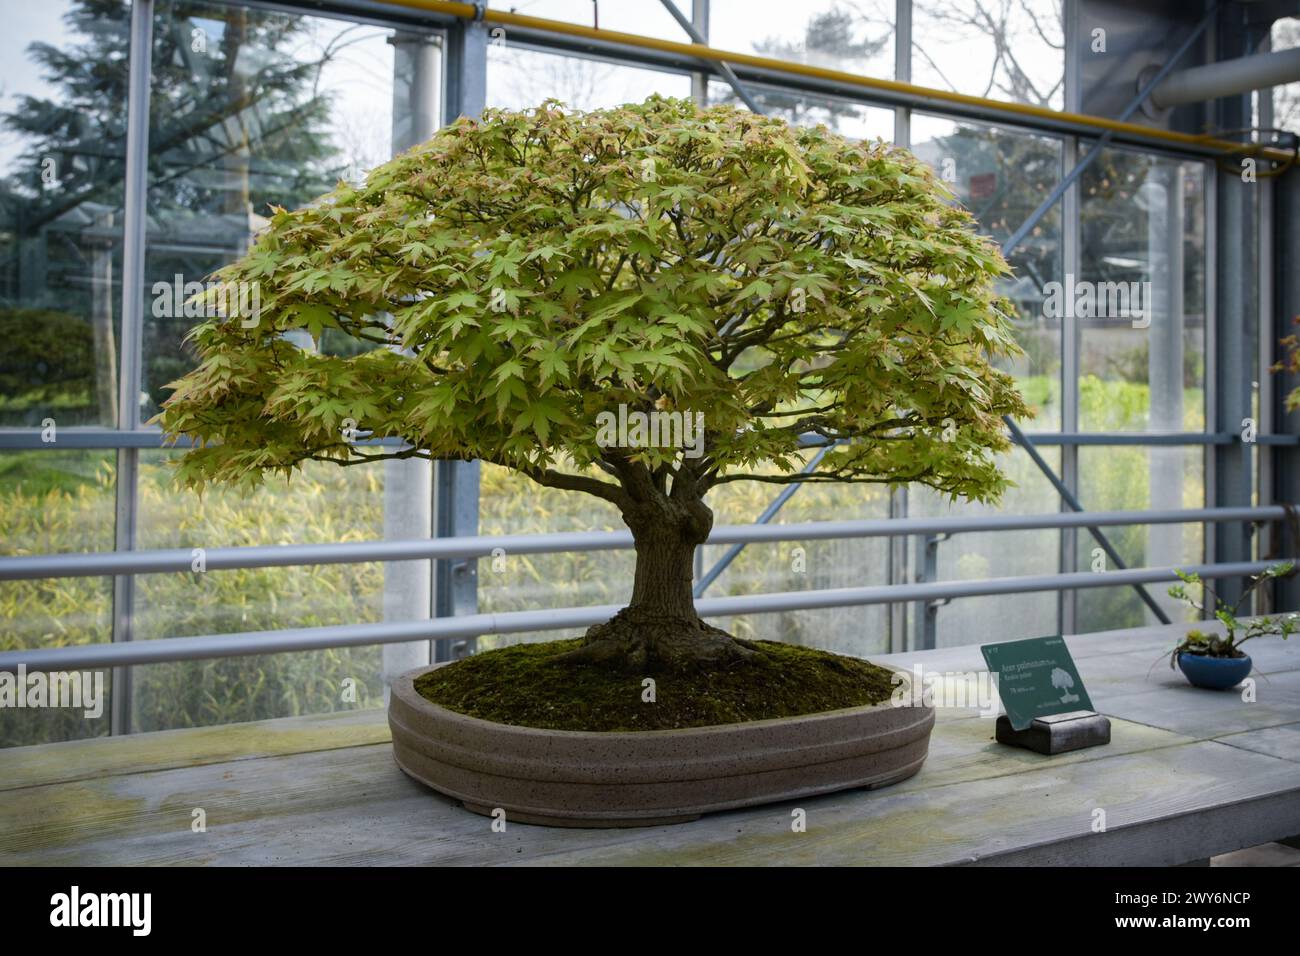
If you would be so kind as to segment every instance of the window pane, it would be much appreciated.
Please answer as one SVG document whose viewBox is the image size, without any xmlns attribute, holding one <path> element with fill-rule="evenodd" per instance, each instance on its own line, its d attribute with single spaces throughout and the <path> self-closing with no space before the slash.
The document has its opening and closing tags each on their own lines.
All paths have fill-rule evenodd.
<svg viewBox="0 0 1300 956">
<path fill-rule="evenodd" d="M 143 418 L 152 416 L 169 393 L 164 386 L 190 369 L 196 359 L 183 339 L 198 318 L 176 307 L 188 295 L 175 286 L 198 282 L 245 251 L 273 205 L 296 209 L 332 188 L 341 177 L 354 177 L 392 155 L 393 47 L 386 41 L 392 31 L 374 26 L 225 5 L 161 2 L 155 15 L 150 128 L 149 223 L 146 254 Z"/>
<path fill-rule="evenodd" d="M 1081 277 L 1068 277 L 1052 310 L 1073 309 L 1080 329 L 1080 428 L 1085 431 L 1202 431 L 1205 426 L 1205 244 L 1204 165 L 1109 149 L 1081 176 Z"/>
<path fill-rule="evenodd" d="M 254 493 L 211 487 L 201 497 L 171 484 L 170 451 L 141 453 L 138 547 L 142 548 L 207 548 L 378 540 L 384 538 L 384 467 L 373 465 L 345 468 L 312 462 L 288 482 L 272 478 Z M 139 575 L 136 579 L 135 640 L 375 622 L 384 619 L 384 565 L 363 563 Z M 346 709 L 381 702 L 380 649 L 365 647 L 152 665 L 134 668 L 134 730 L 151 730 Z M 356 703 L 343 699 L 344 679 L 355 680 Z"/>
<path fill-rule="evenodd" d="M 1181 447 L 1084 446 L 1079 449 L 1080 499 L 1092 511 L 1205 508 L 1204 467 L 1205 448 L 1201 446 Z M 1193 524 L 1130 526 L 1102 529 L 1128 567 L 1157 567 L 1199 564 L 1204 560 L 1203 525 Z M 1132 588 L 1085 589 L 1078 592 L 1077 629 L 1079 633 L 1159 623 Z M 1082 570 L 1111 567 L 1094 538 L 1084 530 L 1078 532 L 1078 568 Z M 1166 585 L 1152 584 L 1146 589 L 1173 621 L 1194 619 L 1184 604 L 1168 597 Z"/>
<path fill-rule="evenodd" d="M 108 451 L 0 451 L 0 554 L 12 556 L 112 550 L 114 529 L 114 454 Z M 111 638 L 112 578 L 82 577 L 0 581 L 0 652 L 34 648 L 51 648 L 106 642 Z M 16 746 L 107 734 L 109 729 L 108 699 L 99 718 L 86 718 L 82 708 L 0 708 L 0 746 Z M 106 696 L 109 692 L 109 675 L 104 674 Z"/>
<path fill-rule="evenodd" d="M 503 554 L 478 560 L 478 596 L 480 612 L 489 613 L 556 607 L 626 603 L 630 596 L 634 567 L 633 551 L 597 551 L 526 555 Z M 481 472 L 479 533 L 483 535 L 530 534 L 583 531 L 626 531 L 626 527 L 614 505 L 583 493 L 544 488 L 522 475 L 499 466 L 484 464 Z M 479 639 L 480 650 L 523 642 L 556 640 L 580 635 L 585 629 L 487 636 Z"/>
<path fill-rule="evenodd" d="M 636 67 L 616 65 L 596 60 L 526 50 L 505 44 L 489 44 L 486 105 L 511 109 L 524 109 L 538 106 L 546 99 L 553 98 L 574 109 L 590 110 L 643 101 L 655 92 L 665 96 L 685 98 L 690 96 L 691 81 L 689 76 Z"/>
<path fill-rule="evenodd" d="M 809 0 L 796 4 L 775 0 L 713 0 L 710 4 L 710 47 L 814 65 L 879 78 L 894 78 L 894 0 L 862 0 L 847 4 L 834 0 Z"/>
<path fill-rule="evenodd" d="M 1272 87 L 1273 118 L 1270 126 L 1295 132 L 1300 129 L 1300 81 Z M 1271 48 L 1276 51 L 1300 47 L 1300 17 L 1282 17 L 1274 21 L 1271 30 Z"/>
<path fill-rule="evenodd" d="M 118 340 L 120 326 L 122 209 L 129 4 L 78 4 L 68 0 L 7 5 L 5 29 L 0 37 L 0 162 L 6 174 L 0 181 L 0 389 L 0 426 L 39 426 L 48 418 L 59 426 L 116 424 Z"/>
<path fill-rule="evenodd" d="M 975 215 L 982 233 L 1001 243 L 1012 235 L 1059 182 L 1062 158 L 1060 141 L 1048 137 L 919 114 L 912 121 L 912 151 L 930 165 L 956 195 L 959 202 Z M 1042 307 L 1051 283 L 1060 281 L 1062 270 L 1060 203 L 1056 204 L 1008 257 L 1014 275 L 1000 281 L 1001 292 L 1016 306 L 1016 337 L 1025 354 L 1014 360 L 999 360 L 1015 377 L 1037 417 L 1021 425 L 1035 431 L 1059 430 L 1061 421 L 1061 320 Z"/>
<path fill-rule="evenodd" d="M 155 17 L 146 281 L 145 415 L 151 415 L 168 393 L 165 384 L 192 368 L 195 358 L 182 339 L 199 318 L 175 309 L 175 283 L 196 282 L 245 251 L 272 206 L 300 207 L 332 188 L 340 178 L 355 179 L 393 154 L 395 130 L 410 132 L 415 95 L 395 96 L 395 71 L 403 69 L 403 84 L 422 81 L 405 51 L 400 65 L 387 28 L 323 18 L 214 4 L 162 2 Z M 139 548 L 205 548 L 428 536 L 430 498 L 428 465 L 408 462 L 350 468 L 308 465 L 288 483 L 273 479 L 253 494 L 213 487 L 201 497 L 171 485 L 164 452 L 141 455 Z M 147 575 L 136 578 L 135 639 L 405 620 L 428 616 L 428 561 Z M 144 730 L 344 709 L 380 703 L 382 650 L 374 647 L 135 667 L 132 726 Z M 325 339 L 324 350 L 342 350 L 349 344 Z"/>
<path fill-rule="evenodd" d="M 885 537 L 818 541 L 790 541 L 748 544 L 706 592 L 709 597 L 889 584 L 889 541 Z M 777 640 L 858 656 L 889 651 L 889 605 L 878 605 L 746 615 L 716 619 L 712 623 L 748 639 Z M 800 486 L 771 521 L 777 523 L 888 518 L 889 494 L 882 486 L 858 484 L 812 484 Z M 754 482 L 735 482 L 722 485 L 710 493 L 709 502 L 715 513 L 715 524 L 752 524 L 782 491 L 781 487 Z M 731 549 L 727 544 L 703 547 L 701 567 L 706 573 Z"/>
<path fill-rule="evenodd" d="M 780 92 L 751 86 L 747 90 L 767 115 L 777 116 L 796 126 L 824 125 L 833 131 L 853 140 L 878 139 L 892 143 L 894 132 L 894 113 L 888 109 L 864 105 L 847 99 L 794 92 Z M 740 106 L 740 100 L 726 83 L 714 80 L 709 83 L 709 104 L 723 103 Z"/>
<path fill-rule="evenodd" d="M 1059 567 L 1060 532 L 1052 529 L 1019 532 L 1005 531 L 958 534 L 937 544 L 937 572 L 934 581 L 971 580 L 1051 574 Z M 936 616 L 937 647 L 1036 637 L 1058 632 L 1057 594 L 1049 591 L 993 598 L 961 598 L 938 608 Z M 952 503 L 924 486 L 913 486 L 908 493 L 909 515 L 956 517 L 1005 514 L 1040 514 L 1058 511 L 1059 497 L 1048 481 L 1022 448 L 1013 448 L 1000 457 L 1000 468 L 1014 483 L 997 506 L 963 501 Z M 1040 453 L 1058 475 L 1060 471 L 1060 448 L 1040 448 Z M 911 543 L 917 581 L 925 562 L 920 540 Z M 919 606 L 911 606 L 914 634 Z"/>
<path fill-rule="evenodd" d="M 1020 0 L 1016 2 L 988 3 L 981 0 L 913 0 L 913 22 L 912 81 L 918 85 L 995 99 L 1063 109 L 1064 47 L 1060 0 Z"/>
</svg>

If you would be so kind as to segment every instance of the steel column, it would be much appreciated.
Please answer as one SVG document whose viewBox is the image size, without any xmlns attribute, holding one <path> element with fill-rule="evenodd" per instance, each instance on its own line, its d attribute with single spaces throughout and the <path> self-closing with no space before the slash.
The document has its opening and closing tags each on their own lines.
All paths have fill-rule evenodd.
<svg viewBox="0 0 1300 956">
<path fill-rule="evenodd" d="M 1300 167 L 1296 167 L 1274 180 L 1272 188 L 1273 205 L 1274 297 L 1272 321 L 1268 327 L 1274 341 L 1299 332 L 1296 322 L 1300 317 Z M 1273 446 L 1263 451 L 1272 461 L 1274 501 L 1296 500 L 1288 497 L 1300 489 L 1300 446 Z M 1278 427 L 1295 429 L 1300 426 L 1300 411 L 1287 411 L 1285 397 L 1300 386 L 1300 373 L 1281 372 L 1274 380 L 1272 394 L 1273 413 Z M 1300 609 L 1300 575 L 1275 582 L 1274 607 L 1282 609 Z M 1294 553 L 1300 529 L 1294 522 L 1278 522 L 1279 531 L 1273 535 L 1271 554 Z"/>
<path fill-rule="evenodd" d="M 443 116 L 450 121 L 460 117 L 479 117 L 486 105 L 488 31 L 481 15 L 476 20 L 460 20 L 448 29 L 445 86 L 447 95 Z M 434 532 L 436 537 L 460 537 L 477 535 L 481 463 L 477 461 L 438 461 L 434 467 Z M 477 561 L 470 559 L 438 560 L 434 578 L 433 614 L 440 618 L 475 614 L 477 610 Z M 473 653 L 476 648 L 476 637 L 468 636 L 456 643 L 438 642 L 434 647 L 434 661 L 452 660 Z"/>
<path fill-rule="evenodd" d="M 1213 429 L 1239 434 L 1252 412 L 1255 318 L 1250 305 L 1251 280 L 1255 274 L 1253 259 L 1255 183 L 1244 182 L 1240 175 L 1219 171 L 1215 173 L 1216 228 L 1209 240 L 1216 250 L 1215 359 L 1216 384 Z M 1238 442 L 1213 448 L 1215 480 L 1213 505 L 1250 505 L 1253 493 L 1251 445 Z M 1241 8 L 1234 5 L 1223 10 L 1216 27 L 1217 60 L 1224 60 L 1249 51 Z M 1219 564 L 1246 561 L 1251 553 L 1250 528 L 1243 525 L 1217 529 L 1212 560 Z M 1217 101 L 1215 112 L 1220 129 L 1238 129 L 1251 125 L 1250 96 L 1234 96 Z M 1223 581 L 1219 594 L 1231 604 L 1243 593 L 1244 583 L 1240 578 Z"/>
<path fill-rule="evenodd" d="M 125 146 L 125 163 L 119 392 L 117 419 L 120 430 L 139 430 L 141 423 L 142 362 L 150 99 L 153 0 L 136 0 L 132 5 L 128 74 L 127 132 Z M 120 448 L 116 457 L 114 548 L 118 551 L 133 551 L 137 543 L 139 449 Z M 113 578 L 112 643 L 128 643 L 134 639 L 135 581 L 131 575 L 120 575 Z M 132 675 L 129 667 L 114 668 L 111 687 L 110 733 L 117 735 L 132 731 Z"/>
</svg>

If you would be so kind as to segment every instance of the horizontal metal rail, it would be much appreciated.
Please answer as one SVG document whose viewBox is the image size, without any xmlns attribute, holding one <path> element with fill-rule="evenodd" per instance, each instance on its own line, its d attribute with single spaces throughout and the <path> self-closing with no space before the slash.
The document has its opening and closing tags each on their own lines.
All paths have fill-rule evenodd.
<svg viewBox="0 0 1300 956">
<path fill-rule="evenodd" d="M 155 429 L 123 430 L 89 426 L 67 426 L 57 430 L 57 441 L 43 441 L 41 428 L 0 428 L 0 450 L 37 450 L 52 451 L 83 450 L 110 450 L 120 448 L 163 449 L 171 448 L 184 449 L 191 447 L 192 441 L 183 437 L 173 443 L 164 443 L 161 432 Z M 1119 446 L 1171 446 L 1226 445 L 1241 440 L 1236 434 L 1223 432 L 1026 432 L 1027 437 L 1037 446 L 1076 445 Z M 1300 435 L 1282 434 L 1258 434 L 1254 440 L 1261 445 L 1300 445 Z M 357 441 L 358 446 L 399 446 L 403 444 L 398 438 Z M 805 438 L 807 444 L 815 444 L 823 439 L 810 433 Z"/>
<path fill-rule="evenodd" d="M 430 640 L 448 640 L 485 635 L 531 632 L 587 627 L 607 620 L 623 606 L 607 605 L 477 614 L 410 622 L 362 624 L 156 639 L 114 644 L 110 643 L 19 650 L 0 653 L 0 671 L 16 672 L 20 666 L 31 671 L 66 671 Z M 987 579 L 983 580 L 828 589 L 698 599 L 697 612 L 708 617 L 874 605 L 905 601 L 931 601 L 1049 591 L 1073 590 L 1176 581 L 1173 567 Z M 1217 565 L 1187 565 L 1181 569 L 1211 579 L 1257 574 L 1270 566 L 1270 562 L 1242 562 Z"/>
<path fill-rule="evenodd" d="M 1286 518 L 1287 508 L 1280 506 L 1240 507 L 1148 511 L 1124 511 L 952 517 L 917 517 L 754 525 L 723 525 L 713 528 L 707 543 L 715 545 L 929 534 L 1040 530 L 1108 526 L 1278 520 Z M 634 543 L 630 531 L 610 531 L 455 537 L 409 540 L 210 548 L 202 550 L 205 572 L 252 568 L 437 559 L 467 559 L 489 557 L 499 548 L 506 554 L 539 554 L 631 549 Z M 0 557 L 0 580 L 14 580 L 161 573 L 192 572 L 195 559 L 194 547 L 143 551 L 50 554 Z"/>
</svg>

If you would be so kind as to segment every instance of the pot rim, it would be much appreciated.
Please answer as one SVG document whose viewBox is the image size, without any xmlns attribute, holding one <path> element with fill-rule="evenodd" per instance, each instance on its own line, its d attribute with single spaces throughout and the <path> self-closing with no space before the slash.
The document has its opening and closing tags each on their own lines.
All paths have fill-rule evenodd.
<svg viewBox="0 0 1300 956">
<path fill-rule="evenodd" d="M 1190 657 L 1198 660 L 1220 662 L 1243 662 L 1251 660 L 1250 655 L 1243 652 L 1238 656 L 1234 657 L 1214 656 L 1206 654 L 1199 654 L 1188 651 L 1178 651 L 1178 657 L 1180 660 L 1184 657 Z"/>
<path fill-rule="evenodd" d="M 891 699 L 874 704 L 774 718 L 683 728 L 636 731 L 603 731 L 552 729 L 497 722 L 461 713 L 427 699 L 414 688 L 415 679 L 451 662 L 440 662 L 403 673 L 393 681 L 389 711 L 399 696 L 404 704 L 427 710 L 440 719 L 444 716 L 484 730 L 506 730 L 518 734 L 552 737 L 561 736 L 572 740 L 587 738 L 605 741 L 621 738 L 644 740 L 671 737 L 678 739 L 696 736 L 736 735 L 777 725 L 826 722 L 845 719 L 882 710 L 913 711 L 922 716 L 934 712 L 935 707 L 910 703 L 896 707 Z M 899 673 L 910 674 L 901 668 L 883 664 L 876 665 Z"/>
</svg>

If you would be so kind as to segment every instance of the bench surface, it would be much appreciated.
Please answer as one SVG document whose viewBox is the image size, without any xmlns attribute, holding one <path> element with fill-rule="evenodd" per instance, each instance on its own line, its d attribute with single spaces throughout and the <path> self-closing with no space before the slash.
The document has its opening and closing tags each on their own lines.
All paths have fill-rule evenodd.
<svg viewBox="0 0 1300 956">
<path fill-rule="evenodd" d="M 1257 700 L 1247 703 L 1240 692 L 1194 690 L 1162 659 L 1186 627 L 1174 625 L 1069 637 L 1067 641 L 1094 704 L 1113 723 L 1111 744 L 1051 757 L 994 743 L 994 721 L 972 710 L 939 709 L 928 760 L 916 777 L 879 791 L 853 791 L 797 801 L 806 814 L 806 832 L 792 832 L 793 802 L 715 814 L 678 826 L 609 830 L 552 829 L 509 822 L 505 831 L 407 778 L 394 764 L 384 712 L 367 710 L 0 750 L 0 865 L 664 864 L 675 865 L 857 864 L 920 865 L 950 864 L 1167 865 L 1183 863 L 1300 834 L 1300 641 L 1252 640 Z M 874 658 L 900 667 L 921 664 L 925 671 L 976 672 L 986 670 L 979 648 L 970 646 Z M 205 810 L 207 832 L 192 832 L 193 809 Z M 1097 808 L 1104 810 L 1104 832 L 1094 832 Z"/>
</svg>

